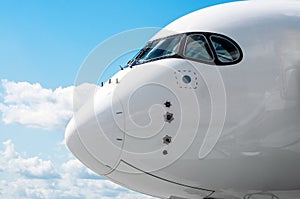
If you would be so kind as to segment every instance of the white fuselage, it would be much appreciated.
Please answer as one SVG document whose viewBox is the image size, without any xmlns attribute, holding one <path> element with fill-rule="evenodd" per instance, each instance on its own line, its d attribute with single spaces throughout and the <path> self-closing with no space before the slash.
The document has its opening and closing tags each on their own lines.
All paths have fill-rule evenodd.
<svg viewBox="0 0 300 199">
<path fill-rule="evenodd" d="M 275 3 L 256 1 L 245 1 L 219 5 L 194 12 L 173 22 L 155 36 L 153 40 L 182 34 L 186 37 L 185 33 L 206 34 L 217 34 L 233 40 L 240 49 L 239 60 L 231 64 L 213 64 L 220 59 L 213 48 L 210 35 L 205 37 L 210 44 L 212 61 L 208 63 L 182 57 L 168 57 L 137 64 L 120 71 L 112 77 L 112 83 L 108 83 L 101 87 L 95 87 L 95 96 L 75 113 L 66 130 L 66 142 L 72 153 L 88 167 L 97 173 L 106 177 L 117 183 L 134 190 L 147 194 L 163 198 L 219 198 L 230 199 L 234 198 L 261 197 L 270 198 L 273 194 L 284 199 L 300 198 L 300 18 L 300 1 L 284 1 Z M 187 39 L 181 42 L 183 52 L 187 47 Z"/>
</svg>

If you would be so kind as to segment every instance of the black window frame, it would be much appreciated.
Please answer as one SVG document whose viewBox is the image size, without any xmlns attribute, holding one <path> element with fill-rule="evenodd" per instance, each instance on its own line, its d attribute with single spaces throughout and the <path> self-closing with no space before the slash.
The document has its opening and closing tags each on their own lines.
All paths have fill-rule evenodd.
<svg viewBox="0 0 300 199">
<path fill-rule="evenodd" d="M 238 47 L 238 45 L 233 42 L 233 40 L 228 39 L 228 37 L 226 38 L 225 36 L 215 35 L 217 34 L 213 34 L 209 36 L 209 39 L 212 44 L 213 47 L 216 54 L 218 60 L 223 63 L 233 63 L 237 61 L 240 57 L 241 55 L 241 51 Z M 221 39 L 221 40 L 225 41 L 231 45 L 233 47 L 234 47 L 237 52 L 238 57 L 236 59 L 229 61 L 224 61 L 220 60 L 217 50 L 213 43 L 213 38 Z M 233 57 L 231 54 L 230 56 L 233 58 Z"/>
<path fill-rule="evenodd" d="M 202 33 L 196 32 L 198 33 L 185 33 L 185 37 L 182 42 L 183 42 L 183 46 L 184 46 L 182 50 L 182 57 L 186 59 L 207 64 L 214 64 L 215 58 L 215 56 L 213 52 L 213 49 L 211 49 L 211 46 L 207 37 Z M 185 53 L 187 45 L 187 41 L 189 36 L 193 36 L 194 35 L 199 35 L 203 36 L 203 37 L 205 40 L 208 46 L 208 50 L 211 51 L 207 53 L 210 55 L 211 55 L 212 60 L 197 59 L 190 57 L 186 56 Z"/>
<path fill-rule="evenodd" d="M 189 32 L 177 34 L 172 35 L 154 40 L 151 41 L 147 43 L 145 47 L 137 54 L 134 59 L 129 61 L 130 65 L 131 66 L 136 65 L 140 65 L 146 63 L 155 61 L 163 59 L 173 58 L 184 59 L 193 61 L 206 64 L 208 65 L 223 66 L 234 65 L 242 61 L 243 57 L 243 52 L 239 44 L 229 37 L 225 35 L 217 33 L 209 32 L 205 32 L 199 31 L 201 32 Z M 182 39 L 180 41 L 178 53 L 171 56 L 164 56 L 155 58 L 139 63 L 137 61 L 146 49 L 149 44 L 158 40 L 165 39 L 171 37 L 176 37 L 174 36 L 178 36 Z M 185 45 L 186 47 L 187 36 L 191 35 L 195 35 L 195 34 L 199 35 L 203 35 L 207 42 L 209 46 L 210 50 L 212 54 L 212 60 L 210 61 L 203 60 L 190 58 L 191 57 L 187 57 L 184 55 Z M 227 62 L 223 62 L 219 59 L 215 48 L 211 40 L 211 36 L 214 36 L 226 39 L 227 40 L 232 44 L 233 44 L 238 51 L 239 55 L 239 56 L 236 60 Z"/>
<path fill-rule="evenodd" d="M 137 61 L 144 53 L 144 51 L 148 49 L 151 43 L 155 42 L 159 40 L 165 39 L 173 37 L 180 37 L 179 44 L 179 48 L 177 54 L 172 55 L 162 56 L 159 57 L 146 60 L 140 63 L 135 61 L 134 65 L 138 65 L 142 64 L 159 60 L 169 58 L 182 58 L 181 53 L 182 55 L 182 43 L 184 35 L 182 34 L 174 34 L 169 36 L 160 38 L 155 40 L 149 41 L 146 45 L 138 54 L 135 58 Z M 129 63 L 131 61 L 130 59 Z"/>
<path fill-rule="evenodd" d="M 210 65 L 223 66 L 230 65 L 234 65 L 240 62 L 243 58 L 243 52 L 240 46 L 240 45 L 228 36 L 218 33 L 208 32 L 188 32 L 183 34 L 187 35 L 196 34 L 203 34 L 206 39 L 208 43 L 213 54 L 214 60 L 211 62 L 210 62 L 199 60 L 189 59 L 191 58 L 185 57 L 182 53 L 182 57 L 185 59 Z M 221 37 L 227 40 L 233 44 L 237 49 L 239 54 L 239 58 L 236 60 L 229 62 L 224 62 L 220 61 L 218 57 L 214 46 L 210 38 L 212 36 Z"/>
</svg>

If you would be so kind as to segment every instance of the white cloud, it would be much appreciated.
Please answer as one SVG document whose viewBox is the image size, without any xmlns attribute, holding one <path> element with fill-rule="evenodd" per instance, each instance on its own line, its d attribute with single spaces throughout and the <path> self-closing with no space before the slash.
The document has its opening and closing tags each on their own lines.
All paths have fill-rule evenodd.
<svg viewBox="0 0 300 199">
<path fill-rule="evenodd" d="M 73 178 L 86 179 L 101 179 L 101 177 L 86 167 L 79 161 L 76 159 L 72 159 L 62 164 L 62 168 L 64 172 L 64 176 L 63 177 L 71 179 Z"/>
<path fill-rule="evenodd" d="M 31 84 L 27 82 L 15 82 L 6 80 L 2 80 L 2 85 L 5 93 L 2 94 L 3 99 L 3 103 L 0 103 L 0 110 L 2 113 L 2 118 L 3 122 L 7 124 L 14 123 L 18 123 L 27 126 L 32 127 L 36 127 L 50 130 L 53 129 L 63 129 L 73 114 L 73 93 L 74 87 L 72 86 L 64 88 L 60 87 L 54 90 L 43 88 L 39 83 Z"/>
<path fill-rule="evenodd" d="M 28 178 L 42 178 L 46 179 L 53 178 L 58 178 L 59 176 L 55 170 L 50 160 L 41 160 L 40 158 L 36 157 L 30 157 L 32 158 L 22 159 L 24 158 L 19 158 L 12 160 L 10 164 L 14 165 L 15 167 L 15 171 Z"/>
<path fill-rule="evenodd" d="M 8 199 L 20 198 L 33 199 L 37 198 L 54 199 L 60 198 L 61 199 L 83 199 L 87 198 L 92 199 L 148 199 L 154 198 L 133 192 L 120 187 L 116 188 L 116 185 L 107 180 L 78 179 L 69 184 L 64 181 L 59 179 L 53 180 L 29 179 L 17 179 L 16 181 L 8 183 L 4 180 L 0 180 L 0 197 Z"/>
<path fill-rule="evenodd" d="M 13 142 L 9 140 L 3 143 L 4 149 L 0 153 L 0 167 L 4 166 L 2 173 L 9 177 L 0 179 L 0 198 L 13 199 L 17 198 L 28 199 L 58 199 L 86 199 L 84 198 L 94 199 L 155 199 L 126 189 L 110 181 L 103 178 L 97 178 L 97 175 L 90 171 L 77 160 L 73 159 L 67 161 L 60 166 L 59 173 L 55 171 L 53 164 L 50 160 L 46 160 L 36 157 L 25 157 L 15 150 Z M 53 179 L 53 174 L 57 175 Z"/>
<path fill-rule="evenodd" d="M 5 147 L 4 151 L 0 151 L 0 169 L 6 172 L 15 173 L 28 178 L 43 178 L 47 179 L 52 178 L 58 178 L 59 176 L 57 172 L 56 172 L 52 163 L 50 160 L 43 160 L 37 157 L 32 157 L 26 158 L 22 157 L 19 153 L 15 151 L 14 146 L 14 145 L 11 140 L 9 140 L 3 143 Z"/>
<path fill-rule="evenodd" d="M 3 142 L 4 147 L 5 145 L 5 150 L 2 152 L 3 158 L 8 159 L 10 159 L 18 157 L 18 153 L 16 151 L 15 153 L 14 145 L 11 140 L 6 140 L 8 141 Z"/>
</svg>

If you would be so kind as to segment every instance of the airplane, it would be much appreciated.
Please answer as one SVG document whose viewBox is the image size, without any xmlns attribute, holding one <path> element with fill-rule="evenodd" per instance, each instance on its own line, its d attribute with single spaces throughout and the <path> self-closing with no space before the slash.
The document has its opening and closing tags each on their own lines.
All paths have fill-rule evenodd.
<svg viewBox="0 0 300 199">
<path fill-rule="evenodd" d="M 98 174 L 124 187 L 155 197 L 169 199 L 287 199 L 300 198 L 300 1 L 295 0 L 277 1 L 264 1 L 255 0 L 226 3 L 198 10 L 176 20 L 168 25 L 154 36 L 124 68 L 115 74 L 103 85 L 96 85 L 91 99 L 80 107 L 74 114 L 66 129 L 65 138 L 67 147 L 83 164 Z"/>
</svg>

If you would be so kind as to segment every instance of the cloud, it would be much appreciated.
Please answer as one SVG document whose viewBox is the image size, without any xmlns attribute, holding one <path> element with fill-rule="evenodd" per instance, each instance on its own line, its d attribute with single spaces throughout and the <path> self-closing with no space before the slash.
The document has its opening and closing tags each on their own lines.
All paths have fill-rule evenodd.
<svg viewBox="0 0 300 199">
<path fill-rule="evenodd" d="M 5 80 L 1 80 L 2 86 L 5 92 L 1 94 L 3 101 L 0 105 L 0 110 L 2 113 L 2 118 L 3 122 L 7 124 L 16 123 L 30 127 L 35 127 L 49 130 L 56 129 L 64 129 L 67 123 L 73 115 L 73 93 L 74 87 L 72 86 L 64 88 L 60 87 L 56 88 L 55 90 L 43 88 L 39 83 L 32 84 L 27 82 L 16 82 Z"/>
<path fill-rule="evenodd" d="M 57 172 L 55 170 L 50 160 L 41 160 L 40 158 L 36 157 L 26 159 L 20 158 L 13 160 L 11 164 L 14 164 L 12 165 L 16 166 L 16 172 L 17 172 L 24 176 L 28 178 L 37 178 L 46 179 L 55 178 L 59 178 L 59 176 Z"/>
<path fill-rule="evenodd" d="M 12 173 L 16 173 L 27 178 L 38 178 L 43 179 L 58 178 L 59 176 L 57 172 L 56 172 L 52 163 L 50 160 L 43 160 L 37 157 L 32 157 L 26 158 L 22 157 L 19 153 L 15 151 L 14 146 L 14 145 L 11 140 L 8 140 L 3 143 L 4 147 L 5 147 L 4 151 L 0 151 L 0 166 L 1 170 L 7 172 Z"/>
<path fill-rule="evenodd" d="M 47 199 L 86 199 L 84 198 L 94 199 L 153 199 L 152 197 L 133 192 L 120 187 L 118 187 L 114 184 L 107 180 L 102 180 L 80 179 L 73 181 L 70 185 L 63 180 L 58 179 L 54 180 L 28 179 L 16 179 L 18 180 L 9 183 L 3 180 L 0 180 L 0 197 L 2 198 L 10 199 L 19 198 L 38 199 L 42 198 Z"/>
<path fill-rule="evenodd" d="M 154 199 L 155 198 L 131 191 L 103 178 L 99 177 L 75 159 L 68 160 L 56 169 L 54 169 L 53 163 L 49 160 L 44 160 L 37 157 L 25 157 L 15 150 L 14 144 L 10 139 L 2 143 L 4 148 L 0 153 L 0 168 L 3 167 L 2 173 L 8 177 L 0 179 L 0 198 L 12 199 L 16 198 L 29 199 L 38 199 L 42 198 L 47 199 L 84 199 L 86 198 L 93 199 Z"/>
<path fill-rule="evenodd" d="M 72 159 L 62 164 L 62 168 L 64 172 L 65 178 L 69 178 L 89 179 L 104 179 L 83 165 L 79 160 L 75 159 Z"/>
<path fill-rule="evenodd" d="M 3 142 L 4 147 L 5 145 L 5 150 L 2 152 L 3 158 L 7 159 L 11 159 L 16 158 L 18 157 L 18 153 L 16 151 L 15 153 L 14 146 L 14 145 L 11 140 L 6 140 L 8 141 Z"/>
</svg>

